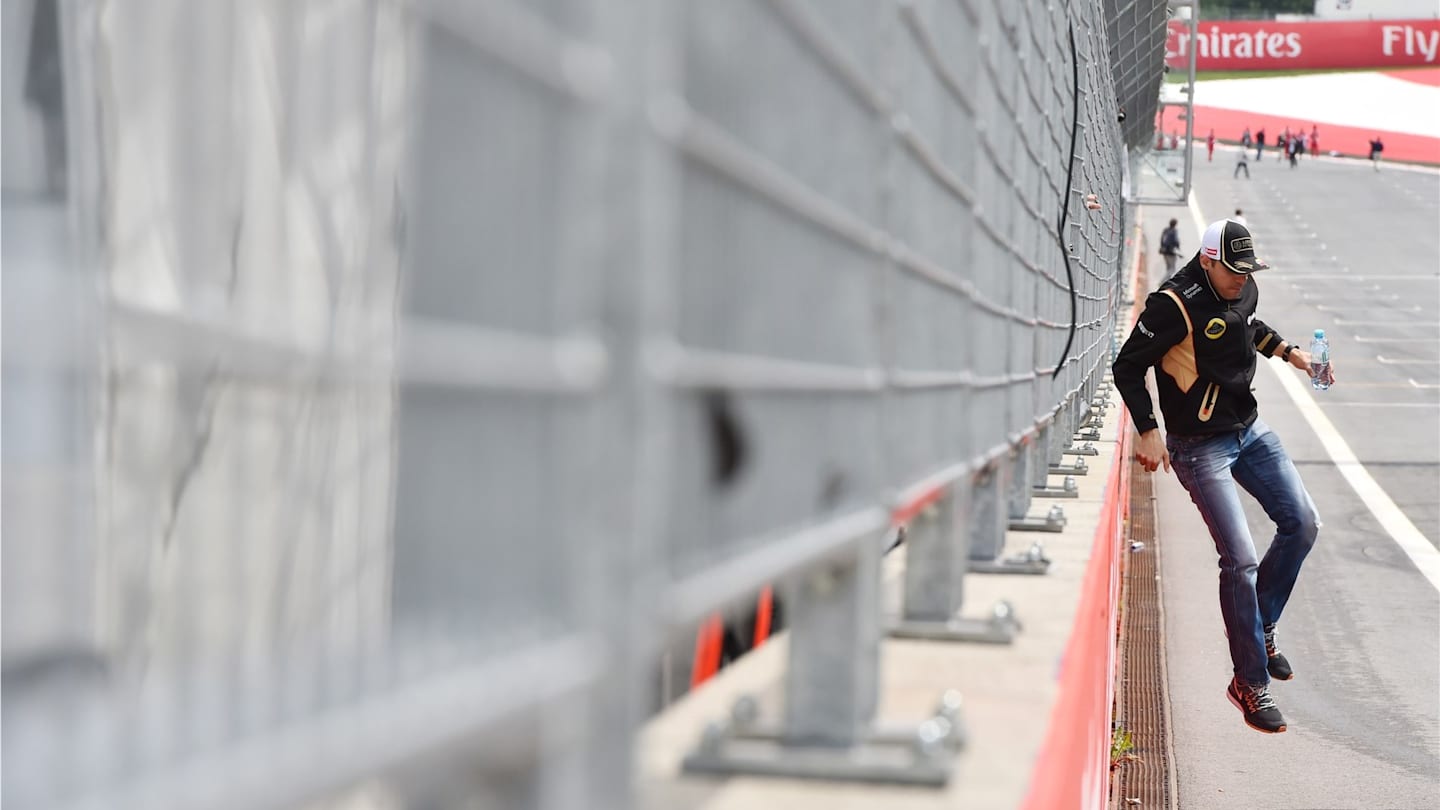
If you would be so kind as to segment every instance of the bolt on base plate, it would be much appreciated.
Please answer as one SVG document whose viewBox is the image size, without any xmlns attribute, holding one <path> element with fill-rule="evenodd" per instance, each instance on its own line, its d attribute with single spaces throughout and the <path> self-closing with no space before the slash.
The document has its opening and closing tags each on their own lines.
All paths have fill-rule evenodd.
<svg viewBox="0 0 1440 810">
<path fill-rule="evenodd" d="M 1043 575 L 1047 573 L 1052 561 L 1045 555 L 1042 544 L 1037 541 L 1026 552 L 1001 560 L 968 560 L 967 571 L 971 573 Z M 1063 514 L 1059 521 L 1060 526 L 1064 525 Z M 1054 531 L 1061 530 L 1057 527 Z"/>
<path fill-rule="evenodd" d="M 1066 475 L 1062 487 L 1058 488 L 1047 486 L 1043 487 L 1037 486 L 1032 488 L 1031 493 L 1032 497 L 1041 498 L 1079 498 L 1078 487 L 1074 478 Z"/>
<path fill-rule="evenodd" d="M 1019 518 L 1013 518 L 1009 521 L 1008 528 L 1014 531 L 1035 531 L 1057 533 L 1062 532 L 1067 522 L 1063 509 L 1058 505 L 1052 505 L 1044 518 L 1034 518 L 1027 516 Z M 1026 556 L 1035 559 L 1044 558 L 1043 549 L 1038 542 L 1033 544 Z"/>
</svg>

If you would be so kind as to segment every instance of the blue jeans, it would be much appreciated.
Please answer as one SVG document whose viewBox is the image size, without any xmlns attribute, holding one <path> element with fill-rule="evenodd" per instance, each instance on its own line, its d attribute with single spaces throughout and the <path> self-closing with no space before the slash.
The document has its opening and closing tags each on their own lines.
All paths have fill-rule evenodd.
<svg viewBox="0 0 1440 810">
<path fill-rule="evenodd" d="M 1219 598 L 1235 674 L 1243 680 L 1256 685 L 1269 683 L 1263 628 L 1277 622 L 1288 600 L 1302 564 L 1316 540 L 1320 523 L 1315 505 L 1305 489 L 1296 468 L 1269 427 L 1257 418 L 1248 429 L 1210 435 L 1166 437 L 1172 468 L 1198 508 L 1214 540 L 1219 557 Z M 1276 533 L 1262 562 L 1258 560 L 1236 483 L 1256 498 L 1276 527 Z"/>
</svg>

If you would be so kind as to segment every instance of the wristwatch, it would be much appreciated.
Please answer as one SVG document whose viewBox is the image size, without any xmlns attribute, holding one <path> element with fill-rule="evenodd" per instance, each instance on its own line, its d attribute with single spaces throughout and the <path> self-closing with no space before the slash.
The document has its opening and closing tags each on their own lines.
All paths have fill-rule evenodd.
<svg viewBox="0 0 1440 810">
<path fill-rule="evenodd" d="M 1295 347 L 1293 344 L 1287 344 L 1287 345 L 1281 356 L 1282 361 L 1288 362 L 1291 354 Z"/>
</svg>

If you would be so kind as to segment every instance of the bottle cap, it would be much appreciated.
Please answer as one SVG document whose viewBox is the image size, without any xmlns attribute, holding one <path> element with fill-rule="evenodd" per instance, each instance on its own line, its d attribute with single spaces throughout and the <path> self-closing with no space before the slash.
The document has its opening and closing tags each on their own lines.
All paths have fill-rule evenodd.
<svg viewBox="0 0 1440 810">
<path fill-rule="evenodd" d="M 1323 329 L 1314 329 L 1314 337 L 1317 339 L 1325 339 L 1325 333 Z"/>
</svg>

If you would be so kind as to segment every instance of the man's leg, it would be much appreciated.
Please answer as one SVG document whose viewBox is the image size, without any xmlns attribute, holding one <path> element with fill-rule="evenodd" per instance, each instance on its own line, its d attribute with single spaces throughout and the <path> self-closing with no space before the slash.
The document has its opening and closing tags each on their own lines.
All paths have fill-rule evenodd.
<svg viewBox="0 0 1440 810">
<path fill-rule="evenodd" d="M 1258 686 L 1268 684 L 1267 659 L 1256 589 L 1258 562 L 1238 491 L 1230 467 L 1240 450 L 1239 433 L 1226 433 L 1206 438 L 1170 439 L 1171 462 L 1177 478 L 1189 493 L 1209 529 L 1219 556 L 1219 596 L 1234 672 L 1244 682 Z"/>
<path fill-rule="evenodd" d="M 1276 533 L 1258 569 L 1256 585 L 1258 606 L 1262 625 L 1273 625 L 1278 621 L 1290 596 L 1303 562 L 1316 541 L 1320 522 L 1314 502 L 1308 494 L 1296 468 L 1273 431 L 1258 418 L 1246 433 L 1239 456 L 1232 469 L 1235 480 L 1257 499 L 1276 526 Z"/>
</svg>

